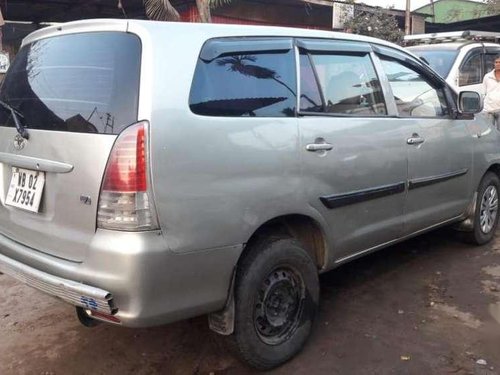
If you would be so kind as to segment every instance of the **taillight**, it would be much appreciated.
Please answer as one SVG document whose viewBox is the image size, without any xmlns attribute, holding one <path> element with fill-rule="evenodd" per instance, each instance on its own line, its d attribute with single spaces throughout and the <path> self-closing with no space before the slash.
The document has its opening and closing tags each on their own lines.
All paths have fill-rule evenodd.
<svg viewBox="0 0 500 375">
<path fill-rule="evenodd" d="M 149 184 L 148 166 L 149 162 L 148 153 L 148 122 L 140 122 L 125 129 L 118 137 L 112 149 L 106 168 L 99 199 L 97 224 L 99 228 L 128 231 L 137 231 L 158 229 L 155 211 L 151 200 L 152 196 Z"/>
</svg>

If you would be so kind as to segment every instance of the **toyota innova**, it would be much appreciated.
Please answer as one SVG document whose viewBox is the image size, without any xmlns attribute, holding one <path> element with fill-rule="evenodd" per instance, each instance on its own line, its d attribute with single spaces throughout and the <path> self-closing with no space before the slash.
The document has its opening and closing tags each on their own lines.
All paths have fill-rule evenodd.
<svg viewBox="0 0 500 375">
<path fill-rule="evenodd" d="M 356 258 L 440 226 L 454 224 L 468 240 L 481 245 L 492 238 L 497 224 L 500 163 L 500 133 L 477 113 L 481 108 L 478 93 L 462 92 L 457 101 L 445 81 L 413 55 L 385 41 L 348 34 L 283 28 L 175 23 L 131 20 L 90 20 L 57 25 L 28 35 L 8 72 L 0 91 L 0 271 L 77 307 L 79 320 L 87 326 L 99 321 L 132 327 L 158 325 L 209 313 L 209 326 L 227 338 L 244 361 L 259 369 L 270 369 L 290 359 L 302 348 L 312 328 L 319 301 L 318 275 Z"/>
</svg>

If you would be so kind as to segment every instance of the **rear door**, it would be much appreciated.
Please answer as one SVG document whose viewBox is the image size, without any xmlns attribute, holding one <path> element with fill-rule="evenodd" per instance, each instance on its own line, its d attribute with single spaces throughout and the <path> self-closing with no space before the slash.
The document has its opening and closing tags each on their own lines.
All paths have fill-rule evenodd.
<svg viewBox="0 0 500 375">
<path fill-rule="evenodd" d="M 300 44 L 300 98 L 299 123 L 303 169 L 309 204 L 317 209 L 328 220 L 334 252 L 330 257 L 340 261 L 402 236 L 407 168 L 406 146 L 403 129 L 397 119 L 391 117 L 385 103 L 381 83 L 376 73 L 371 48 L 368 43 L 335 41 L 302 40 Z"/>
<path fill-rule="evenodd" d="M 140 40 L 135 36 L 121 32 L 87 32 L 40 39 L 24 46 L 11 66 L 0 91 L 0 100 L 15 108 L 19 115 L 21 124 L 27 128 L 29 139 L 24 139 L 18 134 L 12 114 L 2 106 L 0 113 L 0 233 L 18 242 L 42 252 L 73 261 L 82 261 L 87 247 L 96 231 L 96 209 L 102 177 L 109 154 L 117 134 L 125 127 L 137 120 L 138 93 L 141 50 Z"/>
</svg>

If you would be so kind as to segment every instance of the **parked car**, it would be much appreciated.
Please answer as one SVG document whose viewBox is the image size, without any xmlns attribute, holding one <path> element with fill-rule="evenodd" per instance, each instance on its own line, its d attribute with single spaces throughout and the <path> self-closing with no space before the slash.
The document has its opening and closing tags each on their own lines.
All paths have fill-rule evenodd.
<svg viewBox="0 0 500 375">
<path fill-rule="evenodd" d="M 426 61 L 435 71 L 439 73 L 456 92 L 467 91 L 475 91 L 484 96 L 484 89 L 482 83 L 485 74 L 493 70 L 494 61 L 496 56 L 500 55 L 500 33 L 476 31 L 460 31 L 452 32 L 428 34 L 409 35 L 404 38 L 409 50 Z"/>
<path fill-rule="evenodd" d="M 482 118 L 478 93 L 462 92 L 457 104 L 449 86 L 432 69 L 400 47 L 381 40 L 348 34 L 284 28 L 174 23 L 131 20 L 87 20 L 40 29 L 27 37 L 9 70 L 0 91 L 0 271 L 77 307 L 78 319 L 87 326 L 99 321 L 134 327 L 159 325 L 208 313 L 210 328 L 228 337 L 243 360 L 260 370 L 276 367 L 294 356 L 303 346 L 312 328 L 319 304 L 318 274 L 387 246 L 443 225 L 455 224 L 468 240 L 482 245 L 493 237 L 498 221 L 498 199 L 500 164 L 500 133 Z"/>
</svg>

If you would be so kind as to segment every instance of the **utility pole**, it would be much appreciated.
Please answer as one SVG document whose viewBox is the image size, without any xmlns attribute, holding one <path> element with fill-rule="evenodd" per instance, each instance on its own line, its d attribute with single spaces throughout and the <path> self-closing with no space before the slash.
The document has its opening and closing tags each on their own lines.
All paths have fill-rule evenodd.
<svg viewBox="0 0 500 375">
<path fill-rule="evenodd" d="M 411 34 L 410 21 L 410 14 L 411 16 L 410 9 L 410 0 L 406 0 L 406 4 L 405 23 L 405 35 L 409 35 Z"/>
<path fill-rule="evenodd" d="M 434 0 L 430 0 L 431 4 L 432 12 L 432 22 L 434 23 L 436 22 L 435 15 L 435 11 Z"/>
</svg>

